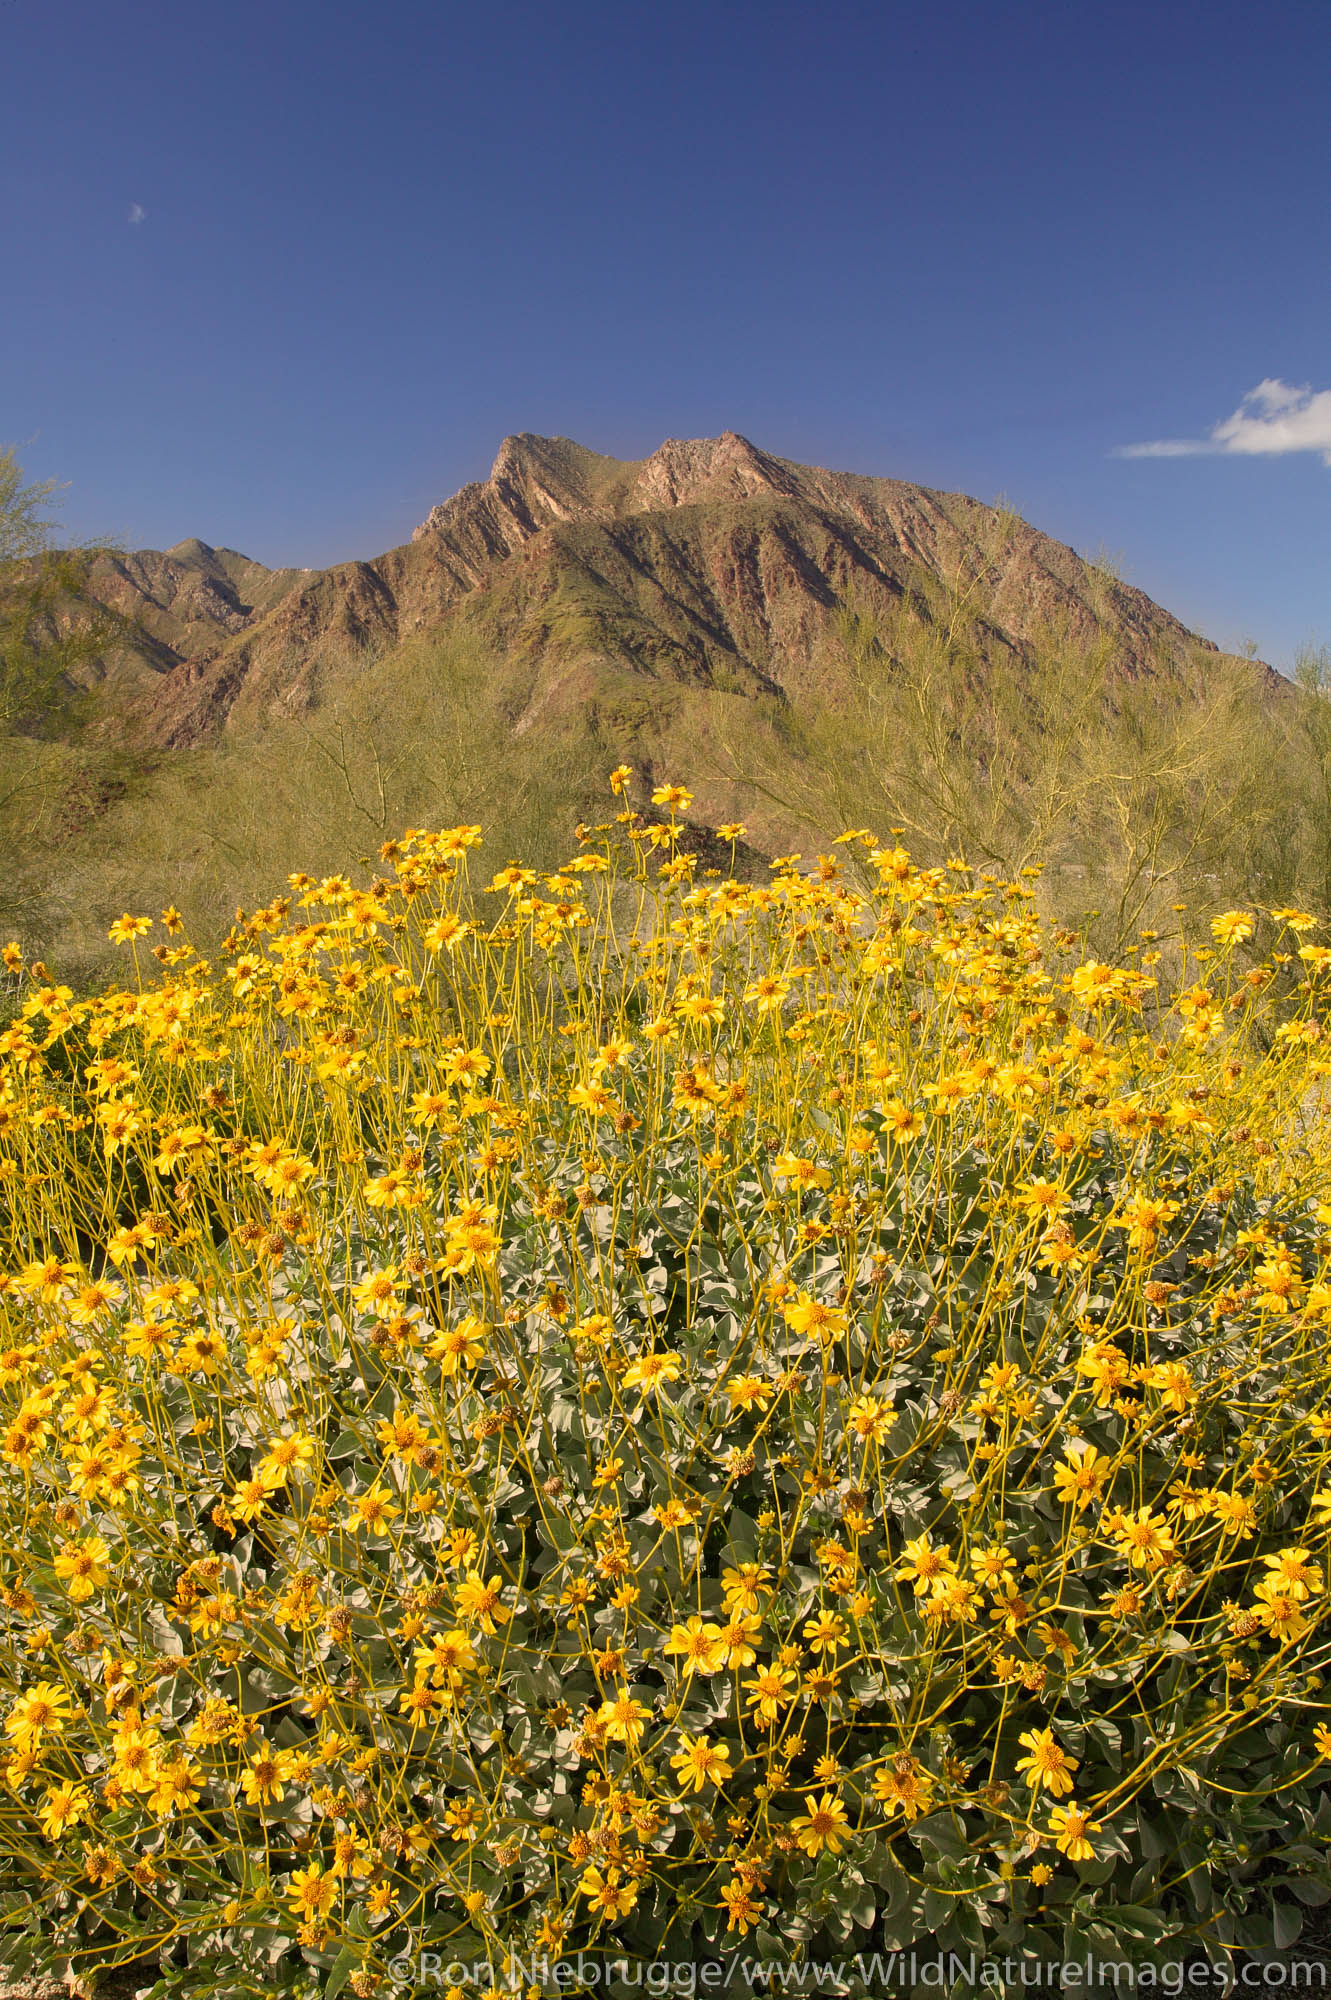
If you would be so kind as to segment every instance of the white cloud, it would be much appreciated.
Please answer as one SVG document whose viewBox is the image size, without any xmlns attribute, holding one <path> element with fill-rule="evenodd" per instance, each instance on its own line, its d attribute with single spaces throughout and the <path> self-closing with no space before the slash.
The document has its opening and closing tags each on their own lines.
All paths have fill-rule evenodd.
<svg viewBox="0 0 1331 2000">
<path fill-rule="evenodd" d="M 137 225 L 142 223 L 146 216 L 146 211 L 137 201 L 130 204 L 127 220 L 130 224 Z"/>
<path fill-rule="evenodd" d="M 1137 458 L 1162 458 L 1204 455 L 1279 455 L 1309 451 L 1321 453 L 1324 463 L 1331 467 L 1331 390 L 1314 392 L 1310 385 L 1295 387 L 1275 378 L 1267 378 L 1246 394 L 1232 416 L 1215 425 L 1205 439 L 1168 439 L 1118 448 L 1114 456 Z"/>
</svg>

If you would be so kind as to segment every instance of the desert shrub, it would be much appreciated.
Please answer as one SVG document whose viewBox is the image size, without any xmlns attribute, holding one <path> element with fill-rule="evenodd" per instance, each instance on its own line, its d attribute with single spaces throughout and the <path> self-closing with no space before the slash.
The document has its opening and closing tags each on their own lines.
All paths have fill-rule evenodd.
<svg viewBox="0 0 1331 2000">
<path fill-rule="evenodd" d="M 156 1961 L 193 1993 L 379 1989 L 404 1951 L 466 1962 L 579 1950 L 659 1956 L 869 1949 L 913 1941 L 1061 1956 L 1282 1943 L 1331 1891 L 1326 1842 L 1331 1253 L 1320 996 L 1330 956 L 1299 911 L 1274 912 L 1282 950 L 1253 962 L 1254 914 L 1228 912 L 1164 994 L 1147 961 L 1111 968 L 1043 932 L 1029 887 L 925 869 L 868 836 L 757 887 L 702 873 L 675 836 L 687 793 L 657 789 L 658 825 L 625 811 L 555 874 L 503 867 L 477 905 L 474 826 L 388 841 L 378 881 L 292 876 L 289 894 L 239 920 L 215 966 L 197 958 L 172 911 L 150 959 L 148 918 L 124 917 L 114 936 L 144 975 L 87 1002 L 9 949 L 18 1015 L 1 1038 L 0 1664 L 6 1749 L 0 1807 L 7 1960 Z M 841 858 L 857 842 L 875 885 L 855 889 Z"/>
</svg>

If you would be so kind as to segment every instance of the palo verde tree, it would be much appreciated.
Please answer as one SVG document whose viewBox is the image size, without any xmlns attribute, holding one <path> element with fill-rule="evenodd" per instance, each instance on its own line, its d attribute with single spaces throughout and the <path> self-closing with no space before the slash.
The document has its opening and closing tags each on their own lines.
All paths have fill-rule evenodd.
<svg viewBox="0 0 1331 2000">
<path fill-rule="evenodd" d="M 57 547 L 48 512 L 58 485 L 54 480 L 26 483 L 12 447 L 0 451 L 0 733 L 47 733 L 76 721 L 83 706 L 77 670 L 102 654 L 119 629 L 114 615 L 89 595 L 89 570 L 100 546 Z"/>
</svg>

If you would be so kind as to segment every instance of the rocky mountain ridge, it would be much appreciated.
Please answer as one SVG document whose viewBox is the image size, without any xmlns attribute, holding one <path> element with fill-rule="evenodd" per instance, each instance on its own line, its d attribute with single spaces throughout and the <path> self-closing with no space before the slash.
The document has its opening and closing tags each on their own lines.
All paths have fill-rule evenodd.
<svg viewBox="0 0 1331 2000">
<path fill-rule="evenodd" d="M 517 729 L 558 699 L 588 701 L 603 674 L 777 696 L 804 688 L 819 641 L 837 610 L 885 611 L 908 595 L 925 607 L 938 593 L 968 594 L 989 646 L 1020 649 L 1050 625 L 1078 634 L 1108 629 L 1122 673 L 1150 672 L 1179 648 L 1207 645 L 1141 592 L 1096 570 L 1068 547 L 964 495 L 779 460 L 732 431 L 712 440 L 668 440 L 644 461 L 615 461 L 566 439 L 519 434 L 503 441 L 487 481 L 471 483 L 433 509 L 408 542 L 375 558 L 313 571 L 273 570 L 199 542 L 102 560 L 93 588 L 129 622 L 118 661 L 110 725 L 138 744 L 173 749 L 259 728 L 270 720 L 314 708 L 337 676 L 371 671 L 395 646 L 460 622 L 514 666 L 511 721 Z"/>
</svg>

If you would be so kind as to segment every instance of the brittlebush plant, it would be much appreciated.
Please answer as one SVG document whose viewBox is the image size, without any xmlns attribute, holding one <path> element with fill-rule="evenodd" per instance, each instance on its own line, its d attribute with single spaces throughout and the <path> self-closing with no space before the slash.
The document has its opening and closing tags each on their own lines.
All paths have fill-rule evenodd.
<svg viewBox="0 0 1331 2000">
<path fill-rule="evenodd" d="M 625 810 L 555 874 L 477 870 L 478 828 L 404 835 L 373 884 L 299 876 L 202 963 L 169 911 L 153 958 L 145 917 L 116 924 L 133 976 L 88 1002 L 9 948 L 14 1018 L 0 1039 L 2 1625 L 0 1827 L 8 1959 L 157 1963 L 196 1992 L 387 1990 L 402 1952 L 463 1962 L 579 1950 L 655 1955 L 904 1945 L 1053 1953 L 1287 1942 L 1300 1906 L 1328 1900 L 1331 1213 L 1321 1003 L 1330 954 L 1299 911 L 1225 913 L 1164 992 L 1147 954 L 1114 968 L 1041 931 L 1029 883 L 979 882 L 856 834 L 809 869 L 790 856 L 758 887 L 702 871 L 681 837 L 685 791 L 658 787 L 655 820 Z"/>
</svg>

